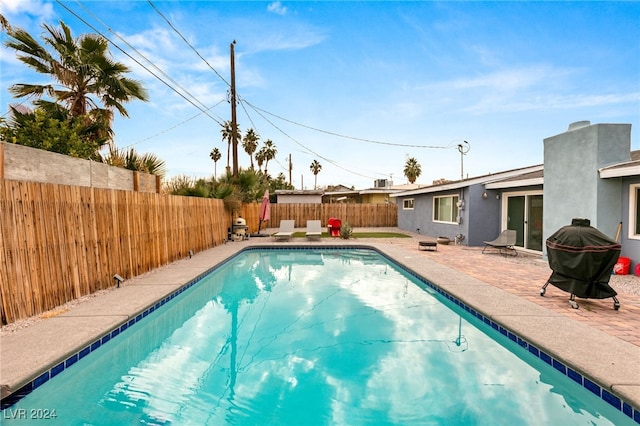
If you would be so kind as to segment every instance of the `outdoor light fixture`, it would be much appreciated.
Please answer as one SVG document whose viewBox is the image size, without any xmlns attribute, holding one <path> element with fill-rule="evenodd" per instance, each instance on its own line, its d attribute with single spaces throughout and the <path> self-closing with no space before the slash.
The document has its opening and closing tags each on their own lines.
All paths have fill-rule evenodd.
<svg viewBox="0 0 640 426">
<path fill-rule="evenodd" d="M 117 274 L 116 273 L 113 277 L 113 279 L 117 282 L 117 286 L 118 288 L 120 287 L 120 283 L 124 282 L 124 278 Z"/>
<path fill-rule="evenodd" d="M 192 257 L 194 253 L 193 250 L 189 250 L 188 252 L 189 256 L 189 258 L 193 258 Z"/>
</svg>

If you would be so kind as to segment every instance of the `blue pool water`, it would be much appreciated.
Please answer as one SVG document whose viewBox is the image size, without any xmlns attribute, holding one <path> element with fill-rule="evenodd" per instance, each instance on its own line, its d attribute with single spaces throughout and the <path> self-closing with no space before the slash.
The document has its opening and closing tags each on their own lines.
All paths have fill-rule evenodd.
<svg viewBox="0 0 640 426">
<path fill-rule="evenodd" d="M 294 250 L 274 249 L 243 252 L 158 309 L 2 412 L 2 424 L 34 424 L 34 416 L 50 416 L 49 421 L 37 424 L 94 425 L 170 424 L 175 425 L 305 425 L 340 424 L 413 425 L 619 425 L 632 423 L 631 419 L 525 350 L 506 335 L 485 324 L 373 250 Z"/>
</svg>

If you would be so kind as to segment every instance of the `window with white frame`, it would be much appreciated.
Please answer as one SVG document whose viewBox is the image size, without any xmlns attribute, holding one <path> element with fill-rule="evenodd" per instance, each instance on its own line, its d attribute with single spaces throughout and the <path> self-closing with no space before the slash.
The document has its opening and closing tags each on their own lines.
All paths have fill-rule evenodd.
<svg viewBox="0 0 640 426">
<path fill-rule="evenodd" d="M 640 239 L 640 184 L 636 184 L 630 185 L 629 194 L 629 238 L 636 239 Z"/>
<path fill-rule="evenodd" d="M 412 198 L 408 198 L 410 199 L 404 199 L 403 202 L 403 209 L 406 210 L 413 210 L 414 208 L 414 199 Z"/>
<path fill-rule="evenodd" d="M 459 195 L 449 195 L 447 196 L 434 196 L 433 221 L 438 222 L 453 223 L 457 223 L 458 213 L 458 207 Z"/>
</svg>

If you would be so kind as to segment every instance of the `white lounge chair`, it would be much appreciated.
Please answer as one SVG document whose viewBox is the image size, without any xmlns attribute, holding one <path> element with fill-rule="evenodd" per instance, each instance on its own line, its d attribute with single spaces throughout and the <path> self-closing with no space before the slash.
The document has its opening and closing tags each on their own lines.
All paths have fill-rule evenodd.
<svg viewBox="0 0 640 426">
<path fill-rule="evenodd" d="M 278 232 L 273 235 L 276 241 L 284 241 L 290 239 L 294 232 L 295 224 L 295 220 L 280 220 L 280 226 Z"/>
<path fill-rule="evenodd" d="M 312 240 L 320 240 L 322 236 L 322 229 L 320 220 L 308 220 L 307 222 L 306 235 L 307 239 Z"/>
</svg>

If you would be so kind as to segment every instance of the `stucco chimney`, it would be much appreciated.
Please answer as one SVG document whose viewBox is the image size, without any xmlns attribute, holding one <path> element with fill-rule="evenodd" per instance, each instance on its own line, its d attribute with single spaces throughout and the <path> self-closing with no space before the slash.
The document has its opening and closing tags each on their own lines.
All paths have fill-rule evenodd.
<svg viewBox="0 0 640 426">
<path fill-rule="evenodd" d="M 580 121 L 571 124 L 566 132 L 544 139 L 544 177 L 543 234 L 545 239 L 559 228 L 571 223 L 572 218 L 581 217 L 590 219 L 593 226 L 609 236 L 613 237 L 621 217 L 621 208 L 622 186 L 619 179 L 603 179 L 599 177 L 598 169 L 608 165 L 630 160 L 631 134 L 631 124 L 592 124 L 588 121 Z"/>
</svg>

